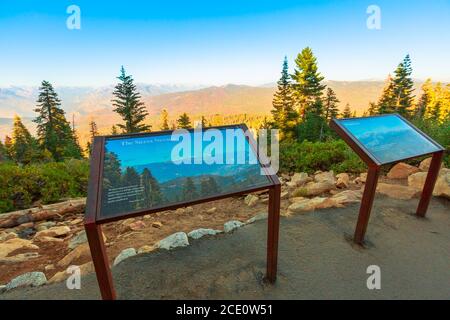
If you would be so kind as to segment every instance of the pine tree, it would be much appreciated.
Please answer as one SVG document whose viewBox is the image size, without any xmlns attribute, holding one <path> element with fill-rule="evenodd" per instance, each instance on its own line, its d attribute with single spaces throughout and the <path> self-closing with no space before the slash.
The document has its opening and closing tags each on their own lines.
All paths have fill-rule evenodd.
<svg viewBox="0 0 450 320">
<path fill-rule="evenodd" d="M 324 99 L 324 116 L 326 121 L 328 122 L 332 119 L 337 117 L 339 113 L 338 108 L 338 103 L 340 102 L 337 98 L 335 93 L 331 88 L 327 88 L 326 95 Z"/>
<path fill-rule="evenodd" d="M 161 126 L 161 130 L 168 130 L 170 129 L 168 121 L 168 113 L 167 109 L 163 108 L 161 112 L 161 120 L 162 124 Z"/>
<path fill-rule="evenodd" d="M 348 103 L 347 103 L 342 113 L 341 112 L 341 117 L 344 118 L 350 118 L 352 117 L 352 113 L 350 108 L 350 104 Z"/>
<path fill-rule="evenodd" d="M 13 144 L 12 140 L 10 136 L 6 135 L 5 137 L 4 144 L 4 148 L 6 153 L 6 157 L 11 160 L 13 160 L 13 153 L 14 155 L 13 148 Z"/>
<path fill-rule="evenodd" d="M 385 87 L 384 87 L 382 95 L 379 100 L 377 104 L 377 106 L 379 114 L 394 113 L 396 112 L 396 99 L 394 90 L 395 88 L 393 80 L 391 76 L 392 75 L 389 75 L 386 81 Z"/>
<path fill-rule="evenodd" d="M 69 123 L 65 117 L 65 112 L 60 108 L 61 102 L 57 94 L 54 90 L 52 85 L 47 81 L 43 81 L 39 89 L 40 91 L 35 111 L 38 115 L 34 122 L 37 123 L 37 130 L 38 140 L 42 149 L 49 151 L 55 161 L 60 161 L 67 157 L 81 158 L 81 150 L 77 144 L 76 136 L 75 136 Z"/>
<path fill-rule="evenodd" d="M 0 139 L 0 163 L 3 162 L 7 161 L 9 160 L 8 153 L 7 154 L 6 148 Z"/>
<path fill-rule="evenodd" d="M 13 158 L 17 163 L 24 164 L 28 164 L 38 159 L 38 145 L 35 139 L 31 135 L 27 128 L 23 124 L 20 117 L 16 115 L 14 118 L 12 138 L 12 146 Z"/>
<path fill-rule="evenodd" d="M 273 108 L 271 111 L 273 119 L 273 127 L 280 129 L 280 139 L 289 138 L 293 138 L 295 135 L 295 128 L 298 116 L 294 108 L 294 103 L 292 95 L 292 86 L 290 82 L 290 77 L 288 71 L 288 64 L 287 57 L 285 57 L 283 63 L 281 77 L 277 83 L 278 87 L 272 102 Z"/>
<path fill-rule="evenodd" d="M 125 123 L 116 125 L 125 133 L 130 133 L 150 131 L 151 126 L 143 123 L 148 113 L 143 102 L 140 101 L 141 97 L 137 90 L 136 86 L 133 82 L 133 78 L 129 75 L 126 75 L 124 67 L 121 67 L 120 75 L 117 79 L 120 81 L 115 87 L 113 94 L 116 97 L 112 101 L 115 108 L 114 111 L 118 113 L 122 118 Z"/>
<path fill-rule="evenodd" d="M 117 129 L 116 125 L 113 125 L 111 128 L 111 135 L 117 135 L 119 134 Z"/>
<path fill-rule="evenodd" d="M 92 146 L 94 139 L 94 137 L 98 135 L 98 130 L 96 122 L 93 120 L 92 119 L 89 123 L 90 140 L 87 142 L 86 149 L 89 155 L 91 155 L 92 151 Z"/>
<path fill-rule="evenodd" d="M 191 122 L 189 116 L 185 113 L 184 113 L 177 119 L 178 128 L 183 129 L 188 129 L 192 127 Z"/>
<path fill-rule="evenodd" d="M 395 98 L 395 108 L 398 113 L 406 117 L 409 117 L 412 110 L 414 98 L 413 91 L 414 91 L 413 87 L 414 83 L 411 77 L 412 71 L 411 64 L 411 60 L 408 54 L 404 59 L 398 66 L 394 73 L 393 86 L 393 94 Z"/>
<path fill-rule="evenodd" d="M 324 78 L 318 71 L 316 58 L 310 48 L 308 46 L 299 53 L 295 61 L 296 67 L 293 75 L 290 75 L 294 81 L 293 88 L 294 99 L 299 111 L 301 118 L 304 119 L 309 107 L 314 104 L 316 100 L 320 99 L 326 86 L 321 83 Z"/>
<path fill-rule="evenodd" d="M 122 180 L 121 163 L 116 154 L 112 152 L 105 152 L 103 170 L 103 189 L 117 188 L 122 185 Z M 106 192 L 103 193 L 106 194 Z"/>
<path fill-rule="evenodd" d="M 379 113 L 378 110 L 377 104 L 373 102 L 371 102 L 369 103 L 369 107 L 367 111 L 367 112 L 369 116 L 377 115 Z"/>
<path fill-rule="evenodd" d="M 209 125 L 205 117 L 202 115 L 201 118 L 201 127 L 204 128 L 208 127 Z"/>
</svg>

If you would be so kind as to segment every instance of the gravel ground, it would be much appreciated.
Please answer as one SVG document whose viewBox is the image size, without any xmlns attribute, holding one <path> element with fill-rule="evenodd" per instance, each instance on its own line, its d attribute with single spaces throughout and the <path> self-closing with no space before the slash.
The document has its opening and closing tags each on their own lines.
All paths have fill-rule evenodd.
<svg viewBox="0 0 450 320">
<path fill-rule="evenodd" d="M 433 199 L 426 219 L 415 218 L 414 213 L 418 200 L 404 201 L 377 196 L 366 236 L 367 242 L 364 248 L 353 245 L 349 240 L 354 230 L 359 204 L 337 209 L 328 209 L 281 219 L 280 231 L 278 279 L 275 285 L 266 284 L 263 280 L 265 269 L 266 221 L 262 220 L 231 233 L 193 241 L 189 247 L 163 252 L 159 251 L 130 258 L 113 268 L 113 275 L 119 299 L 450 299 L 450 201 L 441 199 Z M 90 274 L 81 278 L 81 290 L 70 290 L 62 283 L 33 288 L 16 289 L 0 295 L 0 299 L 100 299 L 95 275 Z M 381 290 L 367 290 L 367 267 L 374 264 L 381 268 Z"/>
</svg>

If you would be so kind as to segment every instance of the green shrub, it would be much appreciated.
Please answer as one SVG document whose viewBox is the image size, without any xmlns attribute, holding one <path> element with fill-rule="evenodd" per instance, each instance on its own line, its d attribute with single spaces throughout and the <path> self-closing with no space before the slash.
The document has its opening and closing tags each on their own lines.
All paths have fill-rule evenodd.
<svg viewBox="0 0 450 320">
<path fill-rule="evenodd" d="M 318 170 L 326 171 L 333 170 L 337 173 L 342 172 L 347 172 L 358 173 L 366 170 L 365 164 L 359 158 L 342 140 L 333 140 L 325 142 L 308 142 L 310 141 L 296 142 L 288 141 L 280 143 L 280 172 L 305 172 L 312 173 Z"/>
<path fill-rule="evenodd" d="M 21 166 L 11 163 L 0 163 L 0 212 L 5 212 L 30 207 L 32 203 L 39 200 L 43 204 L 55 202 L 63 198 L 86 196 L 89 171 L 89 164 L 87 160 L 81 160 L 71 159 L 64 162 L 53 162 Z"/>
</svg>

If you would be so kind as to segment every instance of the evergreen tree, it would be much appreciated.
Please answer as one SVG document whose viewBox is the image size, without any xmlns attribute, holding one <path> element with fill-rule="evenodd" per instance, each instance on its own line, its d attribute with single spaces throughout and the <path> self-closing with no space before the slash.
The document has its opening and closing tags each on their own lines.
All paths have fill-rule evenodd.
<svg viewBox="0 0 450 320">
<path fill-rule="evenodd" d="M 185 184 L 183 188 L 183 200 L 186 201 L 194 200 L 198 198 L 198 197 L 195 185 L 191 177 L 187 177 L 186 180 Z"/>
<path fill-rule="evenodd" d="M 116 97 L 112 101 L 115 108 L 114 111 L 118 113 L 122 118 L 125 123 L 116 125 L 125 133 L 130 133 L 150 131 L 151 126 L 143 123 L 148 113 L 142 101 L 141 103 L 141 97 L 137 90 L 136 86 L 133 82 L 133 78 L 129 75 L 126 75 L 124 67 L 121 67 L 120 75 L 117 79 L 120 81 L 115 87 L 113 94 Z"/>
<path fill-rule="evenodd" d="M 292 95 L 292 88 L 288 71 L 288 63 L 287 58 L 285 56 L 282 69 L 281 77 L 277 83 L 278 87 L 272 102 L 273 108 L 271 111 L 273 119 L 273 127 L 280 129 L 280 139 L 289 138 L 293 138 L 295 134 L 295 128 L 298 116 L 294 108 L 294 103 Z"/>
<path fill-rule="evenodd" d="M 111 135 L 117 135 L 119 134 L 117 129 L 116 125 L 113 125 L 111 128 Z"/>
<path fill-rule="evenodd" d="M 382 95 L 379 100 L 377 104 L 377 106 L 379 114 L 394 113 L 396 112 L 396 105 L 395 88 L 393 80 L 391 76 L 389 75 L 387 79 L 385 87 L 384 87 Z"/>
<path fill-rule="evenodd" d="M 201 118 L 201 127 L 204 128 L 208 127 L 209 125 L 205 117 L 202 115 Z"/>
<path fill-rule="evenodd" d="M 414 97 L 413 93 L 414 89 L 413 88 L 414 83 L 411 77 L 412 71 L 411 64 L 411 60 L 408 54 L 404 59 L 398 66 L 394 73 L 393 86 L 393 94 L 395 98 L 395 102 L 396 112 L 406 117 L 409 117 L 413 106 Z"/>
<path fill-rule="evenodd" d="M 24 164 L 28 164 L 38 159 L 38 146 L 37 141 L 33 138 L 28 130 L 22 122 L 20 117 L 16 115 L 14 119 L 13 127 L 12 140 L 12 146 L 13 158 L 17 163 Z"/>
<path fill-rule="evenodd" d="M 9 160 L 8 153 L 7 154 L 6 148 L 0 139 L 0 163 L 3 162 L 7 161 Z"/>
<path fill-rule="evenodd" d="M 96 122 L 93 120 L 92 119 L 89 123 L 89 127 L 90 139 L 87 143 L 86 149 L 87 149 L 88 154 L 91 155 L 92 151 L 92 146 L 94 139 L 94 137 L 98 135 L 98 130 Z"/>
<path fill-rule="evenodd" d="M 352 113 L 350 108 L 350 104 L 348 103 L 347 103 L 342 113 L 341 112 L 341 117 L 344 118 L 350 118 L 352 117 Z"/>
<path fill-rule="evenodd" d="M 377 115 L 379 113 L 378 110 L 377 104 L 373 102 L 371 102 L 369 103 L 369 107 L 367 111 L 367 112 L 369 116 Z"/>
<path fill-rule="evenodd" d="M 337 117 L 339 113 L 338 108 L 338 103 L 340 102 L 337 98 L 335 93 L 331 88 L 327 88 L 326 95 L 324 101 L 324 116 L 326 121 L 328 122 L 332 119 Z"/>
<path fill-rule="evenodd" d="M 6 153 L 6 157 L 11 160 L 13 160 L 13 153 L 14 155 L 13 147 L 13 143 L 11 137 L 10 138 L 7 134 L 5 137 L 4 144 L 4 148 Z"/>
<path fill-rule="evenodd" d="M 170 129 L 168 121 L 168 113 L 167 109 L 163 108 L 161 112 L 161 120 L 162 124 L 161 126 L 161 130 L 168 130 Z"/>
<path fill-rule="evenodd" d="M 177 119 L 178 128 L 184 129 L 188 129 L 192 127 L 191 122 L 189 116 L 185 113 L 184 113 Z"/>
<path fill-rule="evenodd" d="M 158 205 L 162 200 L 162 195 L 158 181 L 154 178 L 149 169 L 145 168 L 142 173 L 141 178 L 141 183 L 143 187 L 144 191 L 144 206 L 148 208 Z"/>
<path fill-rule="evenodd" d="M 140 177 L 137 171 L 132 167 L 127 167 L 122 177 L 122 182 L 123 186 L 135 186 L 140 185 Z"/>
<path fill-rule="evenodd" d="M 75 136 L 69 123 L 65 117 L 65 112 L 60 108 L 61 102 L 49 81 L 43 81 L 39 89 L 40 91 L 35 111 L 38 115 L 34 122 L 37 123 L 37 134 L 40 145 L 43 150 L 48 150 L 55 161 L 60 161 L 67 157 L 82 158 L 81 151 Z"/>
<path fill-rule="evenodd" d="M 320 99 L 326 86 L 321 83 L 324 78 L 318 71 L 316 58 L 310 48 L 308 46 L 299 53 L 295 61 L 296 67 L 293 75 L 290 75 L 294 81 L 293 87 L 294 91 L 293 93 L 296 105 L 297 105 L 301 118 L 304 119 L 309 107 L 314 104 L 316 100 Z"/>
<path fill-rule="evenodd" d="M 103 173 L 103 185 L 104 189 L 117 188 L 122 186 L 122 178 L 121 165 L 120 161 L 115 153 L 111 152 L 105 152 L 104 158 Z M 103 193 L 106 194 L 106 192 Z"/>
</svg>

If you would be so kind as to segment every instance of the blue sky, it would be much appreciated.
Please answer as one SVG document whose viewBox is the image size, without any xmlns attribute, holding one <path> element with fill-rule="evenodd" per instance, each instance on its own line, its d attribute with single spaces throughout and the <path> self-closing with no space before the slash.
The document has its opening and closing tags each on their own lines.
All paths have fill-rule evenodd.
<svg viewBox="0 0 450 320">
<path fill-rule="evenodd" d="M 283 58 L 287 54 L 291 68 L 297 52 L 310 45 L 318 58 L 320 70 L 328 80 L 384 79 L 396 66 L 407 53 L 411 54 L 415 78 L 431 77 L 435 80 L 450 81 L 450 38 L 450 0 L 394 1 L 268 1 L 260 0 L 196 1 L 107 1 L 63 0 L 53 1 L 1 0 L 0 5 L 0 65 L 2 72 L 0 86 L 19 85 L 38 85 L 44 78 L 58 85 L 80 86 L 89 85 L 100 86 L 114 83 L 122 64 L 139 83 L 170 83 L 222 85 L 229 83 L 257 85 L 277 81 Z M 369 30 L 366 26 L 367 6 L 377 4 L 381 10 L 381 30 Z M 74 4 L 81 8 L 81 30 L 66 29 L 67 7 Z"/>
</svg>

